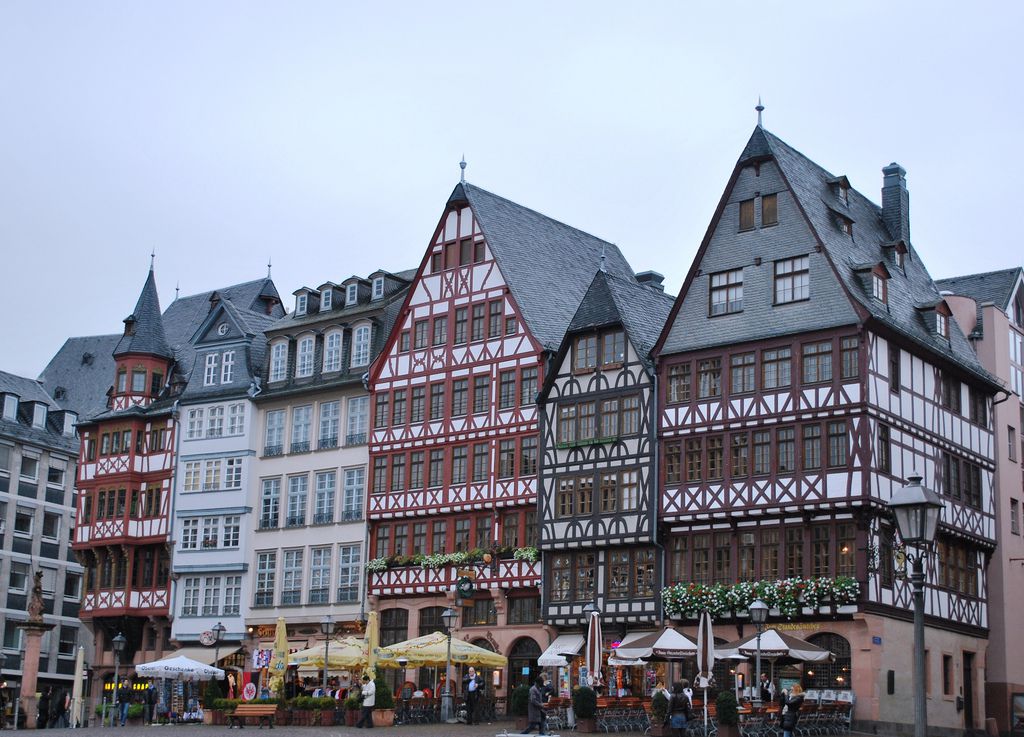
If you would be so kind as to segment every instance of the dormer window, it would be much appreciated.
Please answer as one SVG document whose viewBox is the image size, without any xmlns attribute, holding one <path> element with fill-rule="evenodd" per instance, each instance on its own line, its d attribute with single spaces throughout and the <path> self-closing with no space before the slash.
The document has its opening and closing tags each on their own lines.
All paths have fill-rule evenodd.
<svg viewBox="0 0 1024 737">
<path fill-rule="evenodd" d="M 212 353 L 205 356 L 204 386 L 209 386 L 217 384 L 218 368 L 218 358 L 217 354 Z"/>
<path fill-rule="evenodd" d="M 127 391 L 127 373 L 125 369 L 121 369 L 117 372 L 116 381 L 116 393 L 123 394 Z"/>
<path fill-rule="evenodd" d="M 269 381 L 278 381 L 286 379 L 288 346 L 286 342 L 282 341 L 272 345 L 269 376 Z"/>
<path fill-rule="evenodd" d="M 32 421 L 33 427 L 38 428 L 44 427 L 46 423 L 47 411 L 46 406 L 40 403 L 35 403 L 33 409 L 33 417 Z"/>
<path fill-rule="evenodd" d="M 372 290 L 372 299 L 376 300 L 382 298 L 384 295 L 384 277 L 377 277 L 373 279 Z"/>
<path fill-rule="evenodd" d="M 17 395 L 5 395 L 3 405 L 3 418 L 9 420 L 16 420 L 19 402 Z"/>
<path fill-rule="evenodd" d="M 853 232 L 853 221 L 839 214 L 836 214 L 836 220 L 838 229 L 845 234 L 852 236 Z"/>
<path fill-rule="evenodd" d="M 883 303 L 887 303 L 887 279 L 882 275 L 878 273 L 872 273 L 872 296 L 876 299 Z"/>
<path fill-rule="evenodd" d="M 935 323 L 936 327 L 936 335 L 940 337 L 948 339 L 949 335 L 948 317 L 940 312 L 936 311 L 936 319 Z"/>
<path fill-rule="evenodd" d="M 146 379 L 147 377 L 145 369 L 135 369 L 132 373 L 131 387 L 132 393 L 141 394 L 146 391 Z"/>
<path fill-rule="evenodd" d="M 848 204 L 848 186 L 840 182 L 841 183 L 837 184 L 836 191 L 837 198 L 844 204 Z"/>
<path fill-rule="evenodd" d="M 358 284 L 349 284 L 346 289 L 346 305 L 355 305 L 358 301 Z"/>
<path fill-rule="evenodd" d="M 323 291 L 321 297 L 320 311 L 325 312 L 332 309 L 333 295 L 333 290 L 329 288 Z"/>
<path fill-rule="evenodd" d="M 296 315 L 305 315 L 307 311 L 307 306 L 308 296 L 304 293 L 296 296 Z"/>
</svg>

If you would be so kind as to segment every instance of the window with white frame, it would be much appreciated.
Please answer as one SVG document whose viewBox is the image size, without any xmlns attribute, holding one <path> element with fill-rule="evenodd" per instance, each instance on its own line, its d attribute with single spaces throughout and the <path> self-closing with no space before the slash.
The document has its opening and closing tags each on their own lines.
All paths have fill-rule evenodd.
<svg viewBox="0 0 1024 737">
<path fill-rule="evenodd" d="M 259 527 L 261 529 L 276 528 L 279 523 L 281 484 L 280 478 L 270 478 L 262 480 Z"/>
<path fill-rule="evenodd" d="M 356 328 L 353 332 L 351 367 L 360 367 L 369 364 L 370 351 L 371 331 L 370 326 L 363 325 Z"/>
<path fill-rule="evenodd" d="M 330 602 L 331 552 L 331 547 L 311 548 L 310 575 L 310 587 L 308 603 L 313 604 L 324 604 Z"/>
<path fill-rule="evenodd" d="M 282 588 L 281 605 L 296 605 L 301 604 L 302 580 L 304 551 L 300 549 L 284 550 L 282 573 Z"/>
<path fill-rule="evenodd" d="M 244 434 L 245 428 L 245 421 L 246 405 L 242 402 L 237 403 L 228 404 L 227 435 L 240 435 Z"/>
<path fill-rule="evenodd" d="M 283 448 L 285 417 L 285 410 L 273 410 L 266 413 L 265 455 L 279 455 L 283 452 Z"/>
<path fill-rule="evenodd" d="M 287 503 L 286 526 L 291 527 L 302 526 L 306 524 L 306 514 L 308 494 L 308 477 L 304 475 L 288 477 L 288 494 Z"/>
<path fill-rule="evenodd" d="M 235 350 L 224 351 L 222 355 L 221 376 L 221 384 L 230 384 L 233 380 L 235 357 Z"/>
<path fill-rule="evenodd" d="M 324 341 L 323 360 L 323 365 L 322 372 L 327 373 L 341 370 L 342 342 L 342 332 L 337 329 L 326 334 Z"/>
<path fill-rule="evenodd" d="M 197 492 L 201 490 L 201 463 L 198 461 L 190 461 L 184 463 L 183 488 L 183 492 Z"/>
<path fill-rule="evenodd" d="M 64 595 L 64 600 L 79 600 L 81 595 L 82 575 L 68 572 L 65 576 Z"/>
<path fill-rule="evenodd" d="M 49 540 L 56 540 L 60 534 L 60 530 L 61 514 L 50 512 L 44 510 L 42 529 L 42 538 Z"/>
<path fill-rule="evenodd" d="M 337 602 L 342 603 L 359 601 L 359 586 L 362 573 L 360 550 L 359 545 L 341 545 L 338 550 L 339 554 L 338 559 L 339 570 L 338 591 Z"/>
<path fill-rule="evenodd" d="M 187 421 L 186 440 L 202 439 L 204 431 L 204 409 L 200 408 L 194 408 L 187 411 Z"/>
<path fill-rule="evenodd" d="M 299 378 L 311 376 L 313 372 L 314 349 L 315 343 L 313 336 L 304 336 L 298 340 L 297 347 L 295 376 Z"/>
<path fill-rule="evenodd" d="M 224 615 L 236 615 L 240 613 L 241 590 L 241 576 L 226 576 L 224 588 Z"/>
<path fill-rule="evenodd" d="M 801 256 L 794 258 L 776 261 L 774 265 L 774 281 L 775 304 L 782 304 L 805 300 L 809 299 L 809 256 Z"/>
<path fill-rule="evenodd" d="M 337 447 L 339 443 L 340 407 L 340 400 L 332 401 L 320 403 L 319 448 L 330 448 Z"/>
<path fill-rule="evenodd" d="M 78 628 L 65 625 L 61 625 L 59 633 L 58 652 L 58 657 L 75 657 L 77 651 L 78 641 Z"/>
<path fill-rule="evenodd" d="M 307 311 L 308 297 L 306 293 L 301 293 L 296 296 L 296 315 L 305 315 Z"/>
<path fill-rule="evenodd" d="M 366 474 L 364 466 L 344 469 L 344 492 L 342 518 L 345 521 L 362 520 L 362 511 L 365 488 L 365 478 Z"/>
<path fill-rule="evenodd" d="M 0 443 L 0 473 L 9 475 L 10 469 L 11 447 Z"/>
<path fill-rule="evenodd" d="M 200 577 L 185 577 L 182 589 L 183 593 L 182 600 L 182 616 L 199 616 Z"/>
<path fill-rule="evenodd" d="M 709 314 L 713 316 L 739 312 L 743 312 L 743 269 L 736 269 L 710 275 L 710 287 Z"/>
<path fill-rule="evenodd" d="M 214 353 L 210 353 L 205 356 L 204 386 L 209 386 L 217 384 L 218 368 L 218 355 Z"/>
<path fill-rule="evenodd" d="M 314 506 L 314 524 L 328 524 L 334 522 L 334 514 L 336 487 L 336 472 L 332 470 L 316 473 L 316 486 Z"/>
<path fill-rule="evenodd" d="M 47 483 L 51 485 L 63 487 L 65 481 L 67 465 L 66 461 L 60 459 L 50 458 L 49 467 L 47 477 Z"/>
<path fill-rule="evenodd" d="M 221 576 L 206 576 L 204 583 L 204 591 L 203 608 L 202 612 L 204 616 L 218 616 L 220 612 Z"/>
<path fill-rule="evenodd" d="M 292 413 L 291 444 L 290 448 L 292 453 L 299 452 L 304 452 L 310 450 L 310 436 L 312 416 L 312 405 L 303 405 L 293 408 Z"/>
<path fill-rule="evenodd" d="M 372 288 L 372 297 L 374 300 L 382 298 L 384 295 L 384 277 L 377 277 L 373 279 Z"/>
<path fill-rule="evenodd" d="M 223 486 L 224 489 L 240 489 L 242 486 L 242 469 L 243 457 L 225 458 Z"/>
<path fill-rule="evenodd" d="M 369 397 L 361 396 L 348 399 L 347 434 L 346 441 L 347 445 L 361 444 L 366 442 L 366 437 L 368 422 Z"/>
<path fill-rule="evenodd" d="M 33 532 L 34 522 L 34 510 L 30 508 L 18 506 L 16 509 L 16 514 L 14 528 L 15 535 L 19 537 L 31 537 Z"/>
<path fill-rule="evenodd" d="M 940 312 L 936 311 L 936 333 L 939 337 L 948 338 L 949 334 L 948 325 L 948 320 L 947 316 Z"/>
<path fill-rule="evenodd" d="M 346 305 L 355 305 L 358 301 L 358 284 L 351 284 L 346 287 Z"/>
<path fill-rule="evenodd" d="M 209 408 L 207 428 L 207 436 L 212 438 L 223 436 L 225 409 L 222 405 Z"/>
<path fill-rule="evenodd" d="M 33 481 L 38 480 L 39 466 L 39 457 L 25 454 L 23 454 L 20 467 L 19 476 L 24 479 Z M 119 452 L 115 447 L 114 452 Z"/>
<path fill-rule="evenodd" d="M 231 515 L 224 518 L 222 543 L 222 547 L 229 548 L 237 548 L 240 544 L 240 537 L 241 517 L 237 515 Z"/>
<path fill-rule="evenodd" d="M 274 605 L 274 593 L 276 584 L 277 562 L 277 555 L 275 551 L 257 553 L 257 560 L 256 587 L 254 605 L 258 607 L 268 607 Z"/>
<path fill-rule="evenodd" d="M 280 381 L 285 379 L 287 375 L 287 362 L 288 346 L 286 341 L 275 342 L 271 347 L 271 355 L 269 377 L 269 381 Z"/>
<path fill-rule="evenodd" d="M 332 307 L 333 295 L 333 290 L 330 288 L 325 288 L 321 294 L 320 311 L 323 312 L 329 311 Z"/>
<path fill-rule="evenodd" d="M 220 533 L 220 518 L 216 517 L 204 517 L 202 521 L 202 546 L 204 549 L 217 548 L 219 543 Z"/>
<path fill-rule="evenodd" d="M 221 477 L 222 463 L 221 459 L 206 460 L 204 466 L 203 491 L 219 490 L 221 487 Z"/>
<path fill-rule="evenodd" d="M 198 549 L 199 545 L 198 539 L 199 525 L 199 520 L 196 518 L 187 518 L 182 521 L 181 546 L 181 550 L 193 550 Z"/>
<path fill-rule="evenodd" d="M 27 563 L 12 561 L 11 563 L 9 579 L 9 590 L 19 592 L 23 592 L 27 591 L 29 584 L 30 567 Z"/>
</svg>

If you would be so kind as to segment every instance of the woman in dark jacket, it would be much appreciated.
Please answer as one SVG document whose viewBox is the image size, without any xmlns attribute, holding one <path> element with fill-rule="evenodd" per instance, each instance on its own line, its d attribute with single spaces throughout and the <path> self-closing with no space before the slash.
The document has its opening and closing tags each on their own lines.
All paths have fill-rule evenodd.
<svg viewBox="0 0 1024 737">
<path fill-rule="evenodd" d="M 799 718 L 800 710 L 804 700 L 803 689 L 799 684 L 794 684 L 791 691 L 785 699 L 785 707 L 781 722 L 783 733 L 783 737 L 793 737 L 797 722 Z"/>
<path fill-rule="evenodd" d="M 685 687 L 683 682 L 676 682 L 673 686 L 668 708 L 669 718 L 669 725 L 672 729 L 675 737 L 683 737 L 690 717 L 690 701 L 688 696 L 685 692 Z"/>
</svg>

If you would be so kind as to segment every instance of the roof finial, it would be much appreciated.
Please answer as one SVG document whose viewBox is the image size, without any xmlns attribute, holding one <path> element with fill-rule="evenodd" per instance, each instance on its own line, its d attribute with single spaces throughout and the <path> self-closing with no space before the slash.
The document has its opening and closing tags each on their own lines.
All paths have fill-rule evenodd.
<svg viewBox="0 0 1024 737">
<path fill-rule="evenodd" d="M 267 275 L 267 279 L 271 278 L 272 262 L 272 257 L 268 257 L 267 270 L 268 268 Z"/>
<path fill-rule="evenodd" d="M 459 165 L 461 170 L 460 177 L 460 183 L 465 183 L 465 172 L 467 165 L 464 154 L 463 154 Z"/>
<path fill-rule="evenodd" d="M 175 292 L 175 301 L 177 301 L 179 297 L 180 289 L 180 281 L 176 283 Z"/>
<path fill-rule="evenodd" d="M 155 246 L 151 251 L 151 256 L 150 271 L 154 271 L 155 257 Z"/>
<path fill-rule="evenodd" d="M 599 271 L 605 274 L 606 270 L 606 260 L 605 247 L 602 243 L 602 248 L 600 256 L 600 260 Z"/>
<path fill-rule="evenodd" d="M 757 107 L 756 105 L 755 109 L 757 112 L 757 127 L 762 127 L 762 114 L 765 108 L 761 101 L 761 97 L 759 95 Z"/>
</svg>

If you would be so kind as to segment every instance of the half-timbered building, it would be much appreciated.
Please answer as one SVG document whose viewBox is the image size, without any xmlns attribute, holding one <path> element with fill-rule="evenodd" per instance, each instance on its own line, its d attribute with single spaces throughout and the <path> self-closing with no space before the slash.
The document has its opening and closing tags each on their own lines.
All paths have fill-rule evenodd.
<svg viewBox="0 0 1024 737">
<path fill-rule="evenodd" d="M 80 440 L 77 513 L 72 548 L 85 568 L 80 616 L 95 638 L 95 651 L 88 658 L 97 672 L 96 684 L 102 689 L 112 683 L 114 666 L 113 639 L 120 632 L 127 638 L 121 666 L 157 659 L 171 648 L 170 596 L 171 510 L 178 436 L 178 399 L 189 382 L 196 358 L 192 340 L 209 311 L 211 292 L 175 300 L 162 316 L 152 268 L 133 312 L 124 320 L 124 331 L 113 346 L 113 361 L 96 359 L 90 350 L 81 354 L 81 366 L 107 365 L 113 373 L 106 376 L 73 368 L 84 340 L 69 341 L 47 369 L 48 384 L 72 387 L 71 393 L 93 411 L 78 424 Z M 284 314 L 270 278 L 219 289 L 220 298 L 274 318 Z M 104 392 L 89 383 L 108 388 L 104 406 L 96 409 L 94 398 Z M 94 344 L 106 345 L 105 336 Z"/>
<path fill-rule="evenodd" d="M 462 608 L 455 635 L 510 656 L 510 669 L 500 691 L 525 680 L 550 636 L 540 622 L 541 565 L 537 555 L 537 502 L 539 447 L 536 395 L 548 369 L 546 360 L 557 351 L 604 252 L 607 272 L 623 279 L 633 279 L 631 269 L 613 245 L 464 182 L 450 196 L 386 346 L 370 372 L 373 422 L 370 451 L 371 471 L 368 508 L 370 528 L 369 592 L 372 605 L 381 612 L 382 643 L 443 629 L 439 615 L 449 606 Z"/>
<path fill-rule="evenodd" d="M 772 620 L 835 652 L 835 662 L 781 675 L 801 678 L 808 689 L 853 690 L 857 697 L 855 720 L 885 724 L 906 723 L 912 687 L 908 661 L 912 640 L 910 587 L 886 505 L 893 492 L 917 473 L 945 499 L 937 547 L 928 564 L 926 598 L 930 723 L 936 727 L 977 728 L 985 709 L 982 689 L 988 621 L 985 565 L 994 545 L 992 398 L 999 388 L 979 362 L 910 241 L 909 200 L 903 169 L 894 163 L 884 168 L 881 208 L 852 187 L 846 176 L 834 176 L 758 125 L 741 154 L 655 350 L 660 391 L 661 522 L 667 532 L 668 579 L 682 586 L 665 592 L 671 614 L 685 617 L 698 608 L 693 592 L 720 583 L 699 606 L 714 608 L 727 638 L 750 629 L 741 616 L 752 590 L 736 583 L 769 581 L 775 610 Z"/>
<path fill-rule="evenodd" d="M 543 614 L 545 622 L 571 632 L 584 620 L 583 608 L 592 603 L 601 611 L 609 636 L 619 640 L 626 629 L 634 633 L 650 629 L 661 619 L 662 555 L 657 547 L 656 408 L 653 367 L 648 355 L 664 324 L 674 299 L 663 291 L 660 275 L 649 272 L 628 279 L 598 270 L 568 329 L 558 353 L 553 358 L 540 397 L 541 471 L 539 501 L 540 546 L 544 556 Z M 566 665 L 565 652 L 582 643 L 582 637 L 562 636 L 551 645 L 541 664 Z"/>
</svg>

